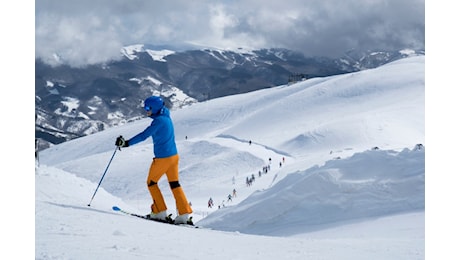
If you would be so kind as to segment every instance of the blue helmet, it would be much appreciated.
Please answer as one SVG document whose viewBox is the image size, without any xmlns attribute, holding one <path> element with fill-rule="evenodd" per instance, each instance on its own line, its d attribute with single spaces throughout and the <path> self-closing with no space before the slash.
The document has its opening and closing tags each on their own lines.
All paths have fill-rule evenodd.
<svg viewBox="0 0 460 260">
<path fill-rule="evenodd" d="M 151 96 L 144 101 L 144 109 L 147 111 L 152 111 L 152 114 L 157 114 L 164 106 L 164 102 L 161 97 L 157 96 Z"/>
</svg>

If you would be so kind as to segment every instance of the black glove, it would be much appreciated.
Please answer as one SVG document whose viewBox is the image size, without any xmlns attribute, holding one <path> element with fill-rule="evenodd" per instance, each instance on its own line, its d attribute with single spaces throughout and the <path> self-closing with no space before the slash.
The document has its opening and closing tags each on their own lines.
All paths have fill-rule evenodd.
<svg viewBox="0 0 460 260">
<path fill-rule="evenodd" d="M 127 147 L 129 146 L 129 142 L 126 140 L 121 136 L 120 136 L 118 137 L 117 138 L 115 144 L 118 147 Z"/>
</svg>

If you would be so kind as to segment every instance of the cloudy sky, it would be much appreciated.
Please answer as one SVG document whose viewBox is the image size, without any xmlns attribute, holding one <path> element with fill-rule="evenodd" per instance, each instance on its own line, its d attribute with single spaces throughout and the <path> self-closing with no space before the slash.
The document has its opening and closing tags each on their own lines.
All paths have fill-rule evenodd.
<svg viewBox="0 0 460 260">
<path fill-rule="evenodd" d="M 71 1 L 35 0 L 35 55 L 47 60 L 57 53 L 63 58 L 75 65 L 96 63 L 119 57 L 121 47 L 133 44 L 145 43 L 154 44 L 189 44 L 226 49 L 245 48 L 262 48 L 281 47 L 300 51 L 307 55 L 322 55 L 332 57 L 339 55 L 350 49 L 377 49 L 392 50 L 402 48 L 425 49 L 425 0 L 349 0 L 345 1 L 327 0 L 292 0 L 276 1 L 254 0 L 201 0 L 197 1 L 179 0 L 157 0 L 153 1 L 141 0 L 87 0 Z"/>
</svg>

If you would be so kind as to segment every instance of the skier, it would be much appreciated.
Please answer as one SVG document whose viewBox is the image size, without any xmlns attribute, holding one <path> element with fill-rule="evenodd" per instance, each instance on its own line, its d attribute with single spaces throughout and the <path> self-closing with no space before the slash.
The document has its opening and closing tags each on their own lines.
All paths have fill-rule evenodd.
<svg viewBox="0 0 460 260">
<path fill-rule="evenodd" d="M 36 137 L 35 140 L 35 158 L 38 162 L 38 153 L 39 149 L 38 151 L 39 145 L 39 141 Z"/>
<path fill-rule="evenodd" d="M 151 213 L 146 216 L 156 220 L 168 221 L 167 207 L 162 194 L 158 186 L 158 182 L 165 173 L 175 199 L 178 215 L 174 220 L 174 224 L 180 224 L 187 223 L 192 210 L 188 202 L 185 194 L 179 182 L 179 173 L 178 171 L 179 157 L 176 146 L 174 134 L 174 127 L 171 119 L 169 110 L 165 107 L 164 102 L 159 96 L 151 96 L 144 101 L 144 108 L 148 117 L 153 119 L 150 125 L 143 131 L 126 141 L 121 135 L 116 140 L 115 145 L 119 147 L 128 147 L 143 141 L 151 136 L 153 143 L 153 149 L 154 157 L 150 167 L 147 182 L 147 186 L 153 201 L 151 205 Z"/>
<path fill-rule="evenodd" d="M 208 201 L 208 208 L 212 208 L 213 206 L 213 201 L 211 196 L 210 199 Z"/>
<path fill-rule="evenodd" d="M 35 160 L 36 166 L 39 166 L 39 139 L 35 138 Z"/>
</svg>

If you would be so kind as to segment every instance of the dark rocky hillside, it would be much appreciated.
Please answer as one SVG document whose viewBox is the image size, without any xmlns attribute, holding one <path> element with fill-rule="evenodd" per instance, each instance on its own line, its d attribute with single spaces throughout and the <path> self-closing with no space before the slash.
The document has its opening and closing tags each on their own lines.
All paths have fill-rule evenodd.
<svg viewBox="0 0 460 260">
<path fill-rule="evenodd" d="M 166 101 L 168 107 L 174 110 L 193 103 L 229 95 L 238 94 L 285 84 L 303 78 L 321 77 L 346 73 L 377 67 L 386 63 L 411 55 L 424 54 L 424 51 L 416 52 L 350 52 L 338 59 L 332 59 L 320 57 L 305 57 L 299 53 L 282 49 L 267 49 L 248 52 L 219 51 L 207 49 L 172 52 L 161 59 L 153 58 L 151 50 L 144 46 L 131 51 L 129 56 L 124 56 L 121 60 L 79 68 L 75 68 L 64 65 L 53 67 L 39 60 L 35 61 L 35 78 L 36 136 L 40 141 L 40 149 L 72 139 L 93 133 L 140 118 L 142 114 L 142 101 L 149 95 L 161 95 Z"/>
</svg>

